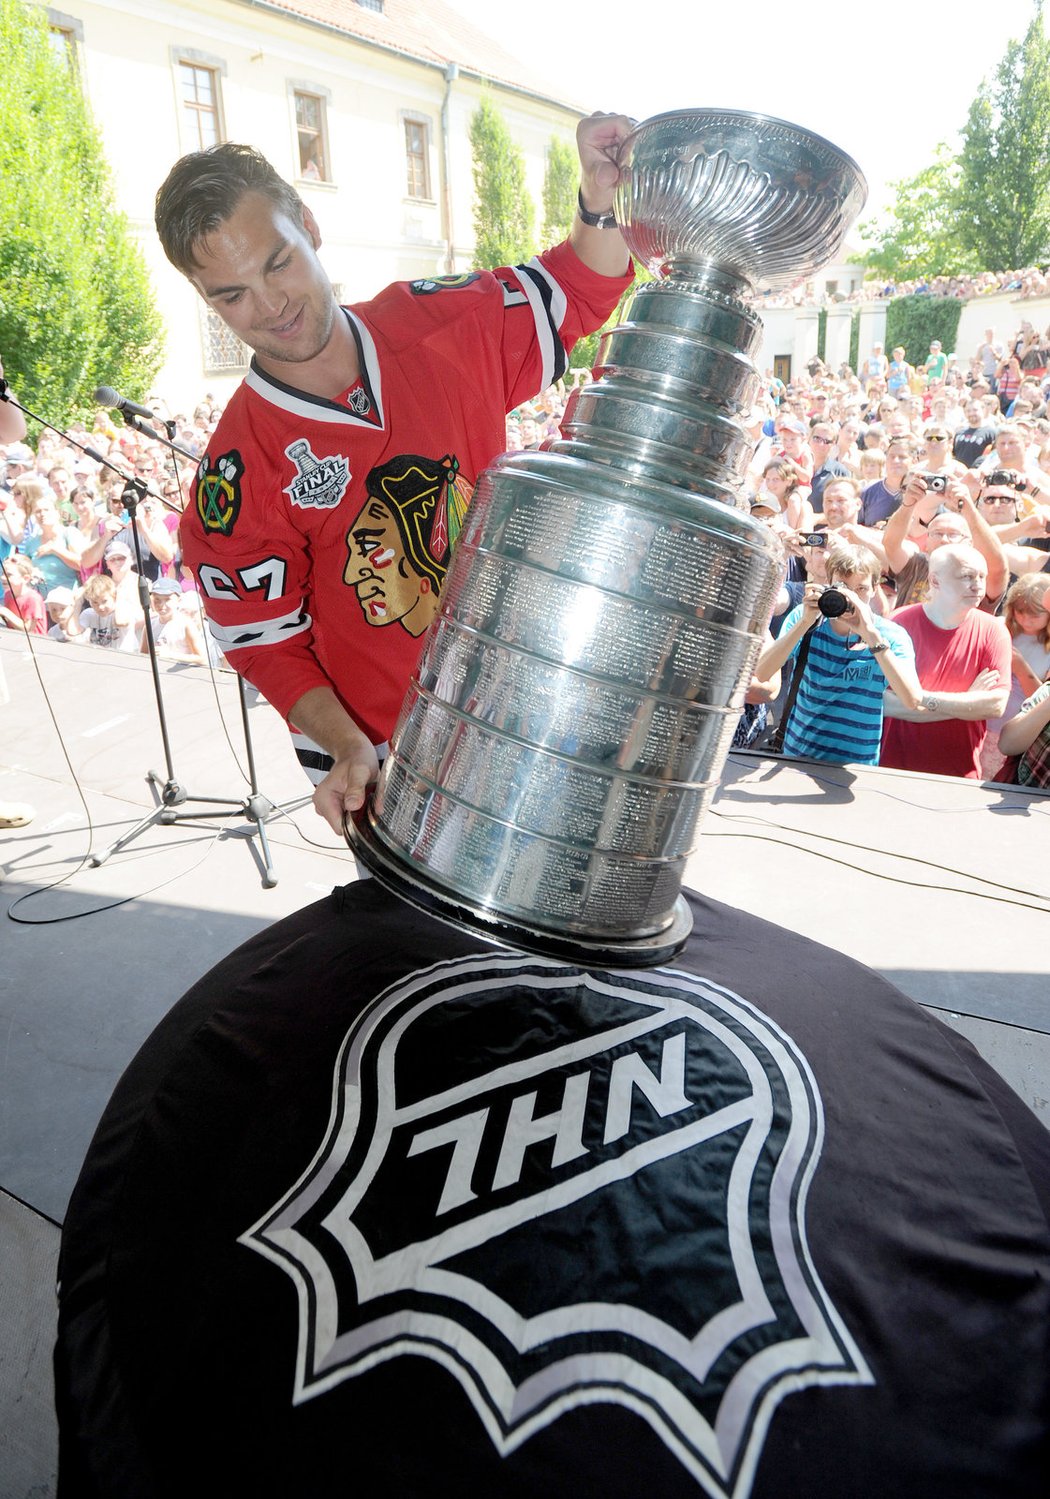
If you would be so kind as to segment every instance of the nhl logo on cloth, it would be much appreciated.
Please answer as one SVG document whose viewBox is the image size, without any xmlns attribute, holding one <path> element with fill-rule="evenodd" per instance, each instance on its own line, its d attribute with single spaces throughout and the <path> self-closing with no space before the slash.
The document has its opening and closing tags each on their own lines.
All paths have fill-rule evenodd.
<svg viewBox="0 0 1050 1499">
<path fill-rule="evenodd" d="M 408 1353 L 434 1359 L 461 1383 L 496 1448 L 505 1455 L 570 1409 L 597 1401 L 619 1403 L 645 1420 L 714 1499 L 743 1499 L 750 1489 L 770 1419 L 782 1398 L 811 1384 L 871 1384 L 871 1374 L 818 1278 L 806 1245 L 805 1200 L 823 1145 L 823 1110 L 808 1064 L 788 1035 L 737 995 L 682 972 L 594 973 L 523 955 L 483 954 L 417 972 L 376 998 L 345 1038 L 338 1060 L 328 1134 L 299 1183 L 240 1239 L 287 1271 L 297 1283 L 301 1311 L 294 1400 L 304 1402 L 383 1361 Z"/>
<path fill-rule="evenodd" d="M 297 473 L 284 491 L 290 498 L 292 504 L 301 508 L 334 508 L 342 498 L 351 477 L 348 460 L 341 455 L 332 455 L 319 460 L 313 452 L 307 439 L 300 439 L 290 444 L 285 450 L 285 455 L 296 467 Z"/>
</svg>

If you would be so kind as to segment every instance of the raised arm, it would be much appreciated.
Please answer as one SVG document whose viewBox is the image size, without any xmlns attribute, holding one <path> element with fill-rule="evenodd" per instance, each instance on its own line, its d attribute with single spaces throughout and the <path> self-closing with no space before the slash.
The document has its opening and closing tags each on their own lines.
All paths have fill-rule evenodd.
<svg viewBox="0 0 1050 1499">
<path fill-rule="evenodd" d="M 636 124 L 625 115 L 598 112 L 580 121 L 577 127 L 577 143 L 581 166 L 580 201 L 586 213 L 605 216 L 611 214 L 614 191 L 621 175 L 617 159 L 623 142 Z M 606 276 L 622 276 L 630 261 L 624 241 L 616 227 L 598 227 L 587 225 L 577 213 L 570 234 L 570 242 L 577 255 L 593 271 Z"/>
<path fill-rule="evenodd" d="M 898 573 L 902 571 L 909 560 L 919 552 L 920 547 L 907 536 L 917 507 L 924 501 L 927 493 L 925 482 L 916 474 L 910 474 L 907 479 L 900 504 L 888 521 L 882 536 L 882 548 L 892 571 Z"/>
</svg>

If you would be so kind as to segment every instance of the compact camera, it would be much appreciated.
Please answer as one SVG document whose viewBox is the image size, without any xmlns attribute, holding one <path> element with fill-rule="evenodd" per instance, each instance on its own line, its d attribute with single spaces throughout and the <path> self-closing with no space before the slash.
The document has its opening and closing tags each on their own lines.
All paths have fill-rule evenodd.
<svg viewBox="0 0 1050 1499">
<path fill-rule="evenodd" d="M 923 473 L 917 476 L 924 480 L 926 486 L 927 492 L 936 493 L 942 493 L 946 490 L 948 479 L 947 475 L 941 474 Z"/>
</svg>

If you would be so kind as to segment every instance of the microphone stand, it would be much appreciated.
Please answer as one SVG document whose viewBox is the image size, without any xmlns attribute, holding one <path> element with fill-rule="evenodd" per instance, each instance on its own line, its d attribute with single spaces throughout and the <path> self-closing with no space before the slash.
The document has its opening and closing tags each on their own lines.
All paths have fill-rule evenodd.
<svg viewBox="0 0 1050 1499">
<path fill-rule="evenodd" d="M 244 679 L 235 672 L 249 774 L 249 794 L 241 799 L 191 794 L 178 780 L 174 766 L 163 699 L 155 639 L 149 611 L 149 582 L 144 573 L 142 547 L 137 522 L 137 508 L 147 494 L 174 513 L 178 510 L 140 480 L 126 475 L 98 451 L 61 432 L 12 397 L 5 380 L 0 377 L 0 400 L 8 401 L 40 425 L 49 428 L 126 481 L 123 497 L 129 517 L 138 575 L 138 588 L 165 764 L 166 777 L 148 769 L 146 778 L 159 796 L 159 804 L 127 832 L 102 851 L 91 856 L 90 865 L 96 868 L 152 827 L 220 817 L 241 818 L 253 824 L 249 838 L 258 837 L 263 873 L 263 888 L 272 888 L 278 884 L 266 831 L 266 820 L 279 813 L 300 806 L 310 799 L 309 793 L 287 804 L 275 804 L 260 791 L 248 713 Z M 196 462 L 196 456 L 167 437 L 163 437 L 136 416 L 122 414 L 125 423 L 143 435 L 166 445 L 174 458 L 177 453 Z M 180 810 L 188 801 L 227 810 L 197 812 Z"/>
</svg>

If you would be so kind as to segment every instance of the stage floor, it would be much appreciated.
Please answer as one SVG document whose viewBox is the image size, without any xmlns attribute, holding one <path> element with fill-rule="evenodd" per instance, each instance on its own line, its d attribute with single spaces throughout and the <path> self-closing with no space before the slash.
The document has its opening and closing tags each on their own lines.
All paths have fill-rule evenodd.
<svg viewBox="0 0 1050 1499">
<path fill-rule="evenodd" d="M 2 1084 L 0 1098 L 0 1217 L 0 1267 L 18 1264 L 22 1327 L 13 1328 L 11 1306 L 0 1302 L 0 1346 L 30 1348 L 30 1354 L 0 1356 L 0 1473 L 35 1469 L 36 1494 L 47 1495 L 54 1436 L 46 1396 L 56 1232 L 98 1118 L 122 1069 L 175 1000 L 223 955 L 260 928 L 356 877 L 354 860 L 307 804 L 278 816 L 267 825 L 278 883 L 268 890 L 246 818 L 220 818 L 193 797 L 226 797 L 238 808 L 248 793 L 237 690 L 231 676 L 177 663 L 162 667 L 163 691 L 176 778 L 192 794 L 184 809 L 206 814 L 195 822 L 153 827 L 97 869 L 88 862 L 153 808 L 148 769 L 166 774 L 148 661 L 43 641 L 33 647 L 7 631 L 0 636 L 0 659 L 10 694 L 0 755 L 0 800 L 31 802 L 38 815 L 27 828 L 0 834 Z M 825 943 L 869 965 L 967 1036 L 1050 1127 L 1050 992 L 1045 955 L 1050 923 L 1049 798 L 939 778 L 777 761 L 743 754 L 733 756 L 686 879 L 692 887 Z M 262 793 L 275 803 L 301 799 L 306 789 L 283 726 L 267 704 L 254 700 L 249 713 Z"/>
</svg>

